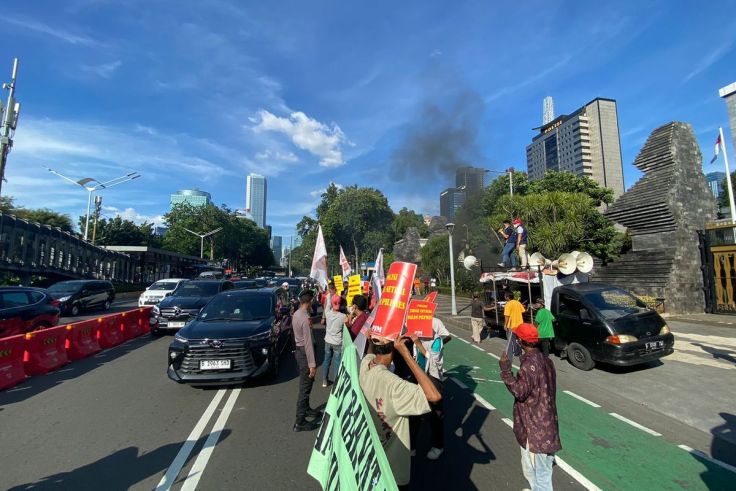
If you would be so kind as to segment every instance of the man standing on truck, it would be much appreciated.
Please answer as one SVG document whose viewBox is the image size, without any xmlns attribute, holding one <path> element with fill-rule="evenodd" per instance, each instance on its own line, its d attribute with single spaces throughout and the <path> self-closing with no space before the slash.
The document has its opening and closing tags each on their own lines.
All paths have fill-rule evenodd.
<svg viewBox="0 0 736 491">
<path fill-rule="evenodd" d="M 516 242 L 515 247 L 521 261 L 521 266 L 522 270 L 527 268 L 527 254 L 526 249 L 528 240 L 527 233 L 527 229 L 523 226 L 522 222 L 519 218 L 515 218 L 513 222 L 514 231 L 515 237 Z"/>
<path fill-rule="evenodd" d="M 503 381 L 515 399 L 513 409 L 513 432 L 521 448 L 522 464 L 522 471 L 532 490 L 551 490 L 554 454 L 562 449 L 559 435 L 558 418 L 556 407 L 556 375 L 553 362 L 536 348 L 539 340 L 537 328 L 530 324 L 524 323 L 517 327 L 516 334 L 520 340 L 523 353 L 516 378 L 512 372 L 512 364 L 505 351 L 499 361 Z"/>
<path fill-rule="evenodd" d="M 513 228 L 509 220 L 505 220 L 502 227 L 498 231 L 505 241 L 502 253 L 502 262 L 497 265 L 506 268 L 510 267 L 515 268 L 519 265 L 516 256 L 512 255 L 516 246 L 517 238 Z"/>
</svg>

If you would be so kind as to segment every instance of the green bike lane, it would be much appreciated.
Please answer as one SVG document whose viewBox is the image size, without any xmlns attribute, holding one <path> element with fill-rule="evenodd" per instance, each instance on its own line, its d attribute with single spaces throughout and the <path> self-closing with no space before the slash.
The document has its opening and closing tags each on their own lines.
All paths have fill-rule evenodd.
<svg viewBox="0 0 736 491">
<path fill-rule="evenodd" d="M 736 488 L 736 474 L 705 458 L 689 453 L 661 436 L 655 436 L 617 419 L 600 407 L 594 407 L 562 391 L 566 388 L 558 386 L 557 405 L 563 450 L 557 456 L 594 485 L 603 490 L 683 490 L 723 490 Z M 513 398 L 502 382 L 497 357 L 464 342 L 454 342 L 445 347 L 445 367 L 447 375 L 459 381 L 498 410 L 505 418 L 512 419 Z"/>
</svg>

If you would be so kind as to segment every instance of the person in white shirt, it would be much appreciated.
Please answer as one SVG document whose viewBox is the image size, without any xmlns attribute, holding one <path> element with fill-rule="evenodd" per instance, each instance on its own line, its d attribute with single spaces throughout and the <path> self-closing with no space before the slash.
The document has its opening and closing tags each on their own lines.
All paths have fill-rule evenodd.
<svg viewBox="0 0 736 491">
<path fill-rule="evenodd" d="M 343 334 L 343 329 L 346 317 L 346 300 L 335 293 L 329 301 L 331 308 L 325 312 L 326 323 L 325 336 L 325 352 L 323 366 L 323 378 L 322 387 L 326 387 L 331 383 L 329 377 L 331 363 L 334 367 L 334 372 L 335 376 L 332 380 L 336 379 L 339 370 L 342 352 Z"/>
</svg>

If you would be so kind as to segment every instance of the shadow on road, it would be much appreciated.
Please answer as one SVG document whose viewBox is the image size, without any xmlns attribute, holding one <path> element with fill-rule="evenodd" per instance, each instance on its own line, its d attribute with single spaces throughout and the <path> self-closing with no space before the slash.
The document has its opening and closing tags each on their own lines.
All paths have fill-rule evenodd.
<svg viewBox="0 0 736 491">
<path fill-rule="evenodd" d="M 55 371 L 46 374 L 28 378 L 18 386 L 0 392 L 0 405 L 7 405 L 25 400 L 68 380 L 76 378 L 117 359 L 147 344 L 152 341 L 150 335 L 143 335 L 115 347 L 102 351 L 94 356 L 71 362 L 70 364 L 61 367 Z"/>
<path fill-rule="evenodd" d="M 184 442 L 162 446 L 149 452 L 141 454 L 139 448 L 130 446 L 117 451 L 96 461 L 67 472 L 62 472 L 48 476 L 36 481 L 12 487 L 9 491 L 70 489 L 104 489 L 110 491 L 125 490 L 153 476 L 164 473 L 172 462 Z M 220 442 L 230 435 L 231 431 L 226 429 L 221 433 Z M 195 447 L 202 445 L 207 435 L 200 438 Z M 191 452 L 188 461 L 195 457 L 198 452 Z"/>
<path fill-rule="evenodd" d="M 714 359 L 721 360 L 736 364 L 736 357 L 732 355 L 736 355 L 736 351 L 724 349 L 716 349 L 712 347 L 699 343 L 691 343 L 695 346 L 697 346 L 707 353 L 711 354 Z"/>
</svg>

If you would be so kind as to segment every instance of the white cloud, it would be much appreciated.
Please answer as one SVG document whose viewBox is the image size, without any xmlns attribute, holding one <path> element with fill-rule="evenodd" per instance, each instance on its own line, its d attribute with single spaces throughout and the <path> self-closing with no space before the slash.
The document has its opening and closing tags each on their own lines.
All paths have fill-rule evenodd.
<svg viewBox="0 0 736 491">
<path fill-rule="evenodd" d="M 345 161 L 342 154 L 342 144 L 351 145 L 338 125 L 334 123 L 330 126 L 309 117 L 304 112 L 292 112 L 288 117 L 279 117 L 266 110 L 259 110 L 257 118 L 250 118 L 254 124 L 253 129 L 256 133 L 269 131 L 286 134 L 298 148 L 305 150 L 321 158 L 319 164 L 324 167 L 335 167 L 343 165 Z"/>
<path fill-rule="evenodd" d="M 140 225 L 145 222 L 154 224 L 155 225 L 164 225 L 164 219 L 163 215 L 153 215 L 155 216 L 141 214 L 131 207 L 126 208 L 122 210 L 113 206 L 102 206 L 103 210 L 110 213 L 114 216 L 118 216 L 125 220 L 128 220 Z"/>
<path fill-rule="evenodd" d="M 98 76 L 102 78 L 110 78 L 114 73 L 122 64 L 122 60 L 117 60 L 112 62 L 98 65 L 81 65 L 81 71 L 85 73 L 92 74 Z"/>
<path fill-rule="evenodd" d="M 262 160 L 267 161 L 274 160 L 288 162 L 298 162 L 298 157 L 292 152 L 285 152 L 266 150 L 261 152 L 256 153 L 255 158 L 258 160 Z"/>
<path fill-rule="evenodd" d="M 730 51 L 734 43 L 734 39 L 730 39 L 714 49 L 710 48 L 709 53 L 705 56 L 696 64 L 694 69 L 685 76 L 681 83 L 686 83 L 707 69 L 722 58 L 726 54 Z"/>
<path fill-rule="evenodd" d="M 318 196 L 321 200 L 321 195 L 326 192 L 326 188 L 321 188 L 323 189 L 317 189 L 310 192 L 310 196 L 317 198 Z M 330 182 L 330 184 L 334 184 L 337 188 L 341 190 L 344 189 L 344 185 L 334 182 Z"/>
<path fill-rule="evenodd" d="M 31 31 L 47 35 L 74 45 L 95 46 L 105 46 L 99 41 L 85 35 L 72 33 L 61 29 L 55 28 L 38 21 L 25 18 L 13 17 L 4 16 L 0 21 L 4 21 L 15 26 Z"/>
</svg>

